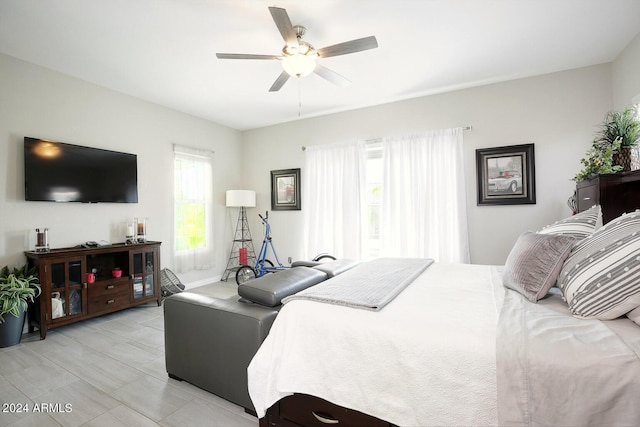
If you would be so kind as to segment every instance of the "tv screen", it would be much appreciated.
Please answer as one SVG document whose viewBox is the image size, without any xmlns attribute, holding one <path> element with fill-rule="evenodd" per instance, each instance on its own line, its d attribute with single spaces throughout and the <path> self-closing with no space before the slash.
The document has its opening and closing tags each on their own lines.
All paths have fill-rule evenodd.
<svg viewBox="0 0 640 427">
<path fill-rule="evenodd" d="M 24 140 L 25 200 L 31 201 L 79 202 L 92 203 L 99 202 L 138 203 L 137 186 L 137 155 L 38 139 L 25 136 Z"/>
</svg>

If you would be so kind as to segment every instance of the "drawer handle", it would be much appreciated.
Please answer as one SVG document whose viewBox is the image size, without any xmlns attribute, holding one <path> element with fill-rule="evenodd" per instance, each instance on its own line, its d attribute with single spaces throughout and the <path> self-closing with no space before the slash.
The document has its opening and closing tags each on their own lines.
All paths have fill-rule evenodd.
<svg viewBox="0 0 640 427">
<path fill-rule="evenodd" d="M 116 301 L 112 299 L 110 300 L 109 301 L 108 299 L 107 304 L 112 304 Z"/>
<path fill-rule="evenodd" d="M 314 412 L 316 411 L 312 411 L 313 416 L 320 422 L 326 424 L 338 424 L 339 420 L 333 418 L 328 415 L 324 414 L 320 415 L 321 414 Z"/>
<path fill-rule="evenodd" d="M 589 197 L 584 197 L 583 200 L 588 201 L 586 200 L 591 200 L 591 198 Z"/>
<path fill-rule="evenodd" d="M 108 289 L 114 289 L 115 286 L 113 285 L 109 285 L 105 288 Z"/>
</svg>

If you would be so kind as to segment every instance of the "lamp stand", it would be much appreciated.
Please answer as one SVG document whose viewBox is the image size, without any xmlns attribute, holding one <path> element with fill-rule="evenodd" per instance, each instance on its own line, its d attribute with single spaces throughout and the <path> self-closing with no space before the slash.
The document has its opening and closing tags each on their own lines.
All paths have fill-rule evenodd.
<svg viewBox="0 0 640 427">
<path fill-rule="evenodd" d="M 242 265 L 240 262 L 240 249 L 246 247 L 247 265 L 254 266 L 256 262 L 256 258 L 252 238 L 250 232 L 246 215 L 246 209 L 243 205 L 240 210 L 230 255 L 226 268 L 221 279 L 223 281 L 227 281 L 230 274 L 238 270 Z"/>
</svg>

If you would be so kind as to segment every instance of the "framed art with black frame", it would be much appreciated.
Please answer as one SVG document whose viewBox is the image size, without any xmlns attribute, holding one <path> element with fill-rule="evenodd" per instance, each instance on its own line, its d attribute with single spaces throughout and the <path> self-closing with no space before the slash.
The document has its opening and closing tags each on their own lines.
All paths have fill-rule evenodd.
<svg viewBox="0 0 640 427">
<path fill-rule="evenodd" d="M 535 175 L 534 144 L 524 144 L 476 150 L 477 186 L 477 205 L 499 205 L 536 204 L 535 185 Z"/>
<path fill-rule="evenodd" d="M 294 169 L 277 170 L 271 171 L 271 210 L 301 210 L 300 168 Z"/>
</svg>

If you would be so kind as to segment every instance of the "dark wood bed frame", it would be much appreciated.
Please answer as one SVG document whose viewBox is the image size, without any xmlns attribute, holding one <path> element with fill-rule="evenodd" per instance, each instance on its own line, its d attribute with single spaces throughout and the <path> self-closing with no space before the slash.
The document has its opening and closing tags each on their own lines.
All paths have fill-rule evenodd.
<svg viewBox="0 0 640 427">
<path fill-rule="evenodd" d="M 266 416 L 259 420 L 259 427 L 309 427 L 333 425 L 355 427 L 397 427 L 392 424 L 363 413 L 336 405 L 314 396 L 303 394 L 295 394 L 284 398 L 277 402 L 267 410 Z"/>
</svg>

